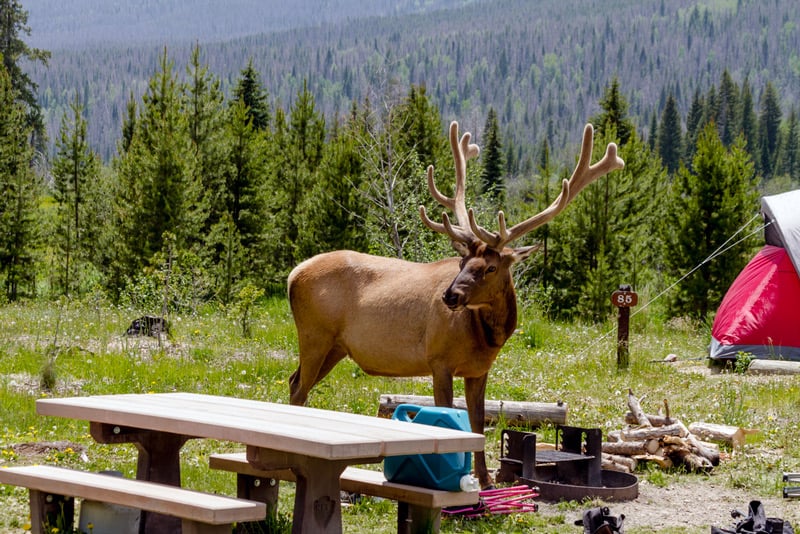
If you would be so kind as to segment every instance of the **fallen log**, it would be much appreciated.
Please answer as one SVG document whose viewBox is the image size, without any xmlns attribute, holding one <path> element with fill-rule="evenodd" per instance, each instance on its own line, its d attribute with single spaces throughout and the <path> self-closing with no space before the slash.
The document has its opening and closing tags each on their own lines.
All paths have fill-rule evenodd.
<svg viewBox="0 0 800 534">
<path fill-rule="evenodd" d="M 634 472 L 637 466 L 637 461 L 631 457 L 626 456 L 602 453 L 601 462 L 601 469 L 630 473 Z"/>
<path fill-rule="evenodd" d="M 601 446 L 602 452 L 614 455 L 632 456 L 642 454 L 655 454 L 659 452 L 660 445 L 657 439 L 650 439 L 649 440 L 633 441 L 607 442 L 603 442 Z"/>
<path fill-rule="evenodd" d="M 692 452 L 697 455 L 706 459 L 714 466 L 719 465 L 720 459 L 719 446 L 713 447 L 708 444 L 703 442 L 694 435 L 690 433 L 685 438 Z"/>
<path fill-rule="evenodd" d="M 496 424 L 502 416 L 508 426 L 538 426 L 545 423 L 556 424 L 566 424 L 567 406 L 564 402 L 550 403 L 513 401 L 498 400 L 485 400 L 485 424 L 491 425 Z M 378 412 L 378 417 L 390 418 L 399 404 L 413 404 L 421 406 L 435 406 L 434 398 L 429 396 L 381 394 Z M 466 410 L 466 400 L 462 397 L 454 398 L 453 407 Z"/>
<path fill-rule="evenodd" d="M 768 374 L 789 375 L 800 374 L 800 362 L 783 360 L 772 360 L 756 359 L 751 361 L 747 369 L 747 374 Z"/>
<path fill-rule="evenodd" d="M 627 402 L 630 412 L 633 416 L 637 424 L 643 427 L 647 427 L 651 426 L 648 417 L 641 407 L 639 399 L 636 398 L 631 389 L 628 389 Z"/>
<path fill-rule="evenodd" d="M 707 472 L 712 468 L 712 464 L 708 459 L 698 455 L 693 452 L 687 440 L 674 436 L 665 436 L 662 440 L 664 447 L 664 455 L 670 459 L 674 465 L 683 465 L 692 472 Z"/>
<path fill-rule="evenodd" d="M 651 426 L 666 426 L 675 423 L 676 419 L 665 416 L 650 414 L 646 414 L 647 419 Z M 636 418 L 633 413 L 627 412 L 625 416 L 625 424 L 635 425 L 639 424 Z"/>
<path fill-rule="evenodd" d="M 738 448 L 744 445 L 746 438 L 746 434 L 757 432 L 753 430 L 746 430 L 740 427 L 728 425 L 698 422 L 694 422 L 689 425 L 689 432 L 699 437 L 703 440 L 710 441 L 719 442 Z"/>
<path fill-rule="evenodd" d="M 640 441 L 650 439 L 657 439 L 666 436 L 676 436 L 683 437 L 686 435 L 685 428 L 682 424 L 674 423 L 675 424 L 659 427 L 646 427 L 634 429 L 622 430 L 621 435 L 622 441 Z"/>
</svg>

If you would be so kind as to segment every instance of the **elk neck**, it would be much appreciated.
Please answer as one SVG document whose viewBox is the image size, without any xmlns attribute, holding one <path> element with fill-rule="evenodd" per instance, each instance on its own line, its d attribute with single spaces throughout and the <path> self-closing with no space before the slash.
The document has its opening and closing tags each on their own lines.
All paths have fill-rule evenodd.
<svg viewBox="0 0 800 534">
<path fill-rule="evenodd" d="M 491 304 L 471 310 L 473 319 L 478 324 L 476 330 L 483 333 L 484 340 L 487 346 L 499 350 L 516 329 L 517 319 L 517 306 L 515 290 L 511 282 L 504 292 L 495 299 Z"/>
</svg>

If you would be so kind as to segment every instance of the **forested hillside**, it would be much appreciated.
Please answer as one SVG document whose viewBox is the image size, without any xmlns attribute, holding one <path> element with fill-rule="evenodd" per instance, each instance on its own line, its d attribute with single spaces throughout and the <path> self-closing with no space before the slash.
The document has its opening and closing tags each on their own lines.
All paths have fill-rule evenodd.
<svg viewBox="0 0 800 534">
<path fill-rule="evenodd" d="M 362 17 L 219 42 L 188 42 L 165 37 L 163 44 L 88 46 L 54 50 L 46 69 L 46 52 L 25 45 L 26 14 L 16 1 L 0 0 L 13 16 L 0 18 L 0 164 L 0 278 L 8 300 L 39 297 L 104 298 L 145 311 L 196 310 L 206 301 L 243 311 L 265 293 L 284 294 L 288 273 L 303 260 L 323 251 L 347 249 L 424 262 L 452 254 L 448 241 L 422 223 L 419 206 L 441 213 L 424 179 L 427 165 L 434 165 L 437 186 L 451 192 L 455 165 L 445 135 L 451 119 L 473 133 L 483 152 L 468 165 L 466 201 L 481 226 L 501 231 L 506 221 L 524 221 L 552 204 L 576 160 L 583 124 L 593 123 L 595 158 L 613 142 L 626 165 L 583 189 L 563 214 L 518 240 L 542 243 L 542 250 L 516 271 L 520 298 L 550 316 L 604 320 L 610 312 L 609 294 L 624 282 L 646 296 L 663 295 L 657 313 L 703 320 L 714 312 L 723 292 L 759 244 L 758 196 L 767 191 L 780 192 L 800 185 L 798 2 L 663 2 L 645 7 L 635 2 L 497 2 L 407 3 L 413 14 Z M 51 142 L 49 158 L 43 152 L 43 111 Z"/>
<path fill-rule="evenodd" d="M 40 48 L 54 49 L 83 47 L 87 45 L 106 46 L 109 42 L 128 46 L 148 43 L 160 45 L 164 43 L 226 41 L 232 38 L 259 33 L 347 21 L 356 18 L 414 13 L 458 6 L 474 0 L 334 0 L 318 1 L 297 0 L 290 2 L 279 0 L 169 0 L 165 1 L 141 0 L 27 0 L 22 4 L 28 10 L 34 33 L 31 43 Z"/>
<path fill-rule="evenodd" d="M 520 169 L 536 158 L 535 150 L 546 136 L 557 158 L 561 148 L 576 143 L 583 123 L 598 111 L 598 102 L 610 80 L 616 76 L 638 129 L 646 134 L 652 113 L 660 115 L 669 93 L 673 92 L 682 117 L 688 111 L 694 91 L 706 92 L 728 68 L 735 83 L 750 82 L 757 105 L 767 80 L 775 85 L 786 114 L 800 99 L 800 3 L 793 0 L 650 1 L 504 0 L 466 3 L 457 8 L 413 14 L 333 20 L 313 27 L 260 33 L 222 42 L 215 32 L 197 31 L 203 59 L 220 79 L 226 93 L 250 58 L 276 106 L 288 107 L 306 80 L 320 110 L 329 118 L 346 113 L 352 101 L 381 100 L 406 91 L 410 84 L 424 85 L 445 119 L 458 119 L 473 131 L 481 130 L 490 106 L 497 110 L 503 136 L 514 149 L 510 161 Z M 127 101 L 141 95 L 165 47 L 181 72 L 187 64 L 191 44 L 184 42 L 194 19 L 177 18 L 163 29 L 157 44 L 120 44 L 118 40 L 106 46 L 54 49 L 49 68 L 33 67 L 50 131 L 54 131 L 76 90 L 85 104 L 91 143 L 107 161 L 114 154 Z M 279 11 L 278 16 L 303 13 L 316 2 L 292 2 L 292 11 Z M 231 15 L 241 6 L 240 20 L 261 20 L 238 2 L 229 4 Z M 362 9 L 363 16 L 374 13 L 387 3 L 376 3 L 374 10 Z M 408 2 L 409 9 L 422 2 Z"/>
</svg>

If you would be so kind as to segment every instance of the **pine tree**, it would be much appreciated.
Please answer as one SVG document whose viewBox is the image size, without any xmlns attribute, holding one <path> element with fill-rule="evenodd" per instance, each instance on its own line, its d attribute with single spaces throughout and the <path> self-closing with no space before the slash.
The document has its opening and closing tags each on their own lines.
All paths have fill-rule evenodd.
<svg viewBox="0 0 800 534">
<path fill-rule="evenodd" d="M 305 223 L 300 234 L 298 252 L 299 257 L 308 257 L 325 251 L 344 249 L 368 252 L 368 243 L 365 220 L 368 209 L 360 192 L 363 176 L 363 162 L 358 150 L 356 135 L 357 126 L 349 123 L 337 128 L 326 145 L 324 157 L 315 183 L 305 201 L 303 219 Z"/>
<path fill-rule="evenodd" d="M 723 72 L 719 92 L 720 105 L 717 120 L 717 125 L 723 145 L 727 147 L 733 144 L 736 137 L 739 133 L 739 126 L 741 122 L 738 117 L 738 113 L 740 110 L 738 88 L 734 83 L 728 70 L 726 68 Z"/>
<path fill-rule="evenodd" d="M 667 99 L 665 107 L 662 113 L 660 128 L 658 136 L 658 150 L 663 164 L 671 175 L 678 170 L 682 153 L 681 144 L 682 135 L 680 118 L 674 96 L 670 93 Z"/>
<path fill-rule="evenodd" d="M 740 108 L 737 115 L 740 121 L 738 130 L 743 135 L 745 143 L 745 148 L 750 155 L 753 161 L 757 161 L 756 155 L 758 151 L 758 132 L 757 134 L 758 120 L 754 108 L 754 102 L 749 81 L 746 77 L 741 88 Z"/>
<path fill-rule="evenodd" d="M 800 122 L 798 118 L 798 113 L 796 108 L 792 108 L 782 133 L 782 140 L 780 143 L 779 156 L 777 159 L 776 174 L 782 174 L 787 176 L 795 183 L 800 182 Z"/>
<path fill-rule="evenodd" d="M 42 186 L 30 166 L 33 153 L 28 141 L 31 131 L 26 119 L 26 109 L 17 99 L 17 93 L 12 86 L 11 79 L 4 67 L 0 64 L 0 275 L 4 284 L 6 298 L 12 301 L 17 300 L 27 285 L 30 294 L 34 293 L 34 251 L 38 243 L 38 223 L 36 219 L 36 209 Z"/>
<path fill-rule="evenodd" d="M 505 168 L 498 124 L 497 115 L 494 108 L 489 108 L 483 134 L 482 160 L 483 166 L 481 177 L 481 194 L 488 199 L 489 203 L 501 208 L 505 197 L 504 172 Z"/>
<path fill-rule="evenodd" d="M 407 96 L 402 100 L 398 107 L 398 113 L 394 117 L 401 117 L 406 122 L 397 125 L 402 150 L 416 152 L 418 160 L 426 165 L 433 165 L 438 168 L 445 164 L 451 163 L 448 146 L 446 140 L 442 135 L 442 126 L 439 111 L 429 99 L 425 87 L 412 85 Z"/>
<path fill-rule="evenodd" d="M 649 127 L 648 132 L 647 144 L 651 151 L 655 151 L 657 147 L 658 124 L 657 119 L 657 115 L 654 110 L 651 114 Z"/>
<path fill-rule="evenodd" d="M 659 161 L 633 130 L 626 145 L 620 148 L 620 155 L 625 161 L 625 168 L 608 174 L 582 191 L 559 217 L 548 223 L 550 235 L 549 262 L 542 269 L 543 294 L 547 296 L 550 315 L 559 318 L 581 318 L 593 321 L 604 321 L 612 311 L 608 296 L 623 283 L 630 284 L 635 288 L 656 283 L 656 273 L 641 266 L 660 264 L 660 251 L 653 245 L 652 232 L 662 221 L 664 189 L 666 183 L 665 172 Z M 594 154 L 602 153 L 608 142 L 613 141 L 614 128 L 606 132 L 606 137 L 595 138 Z"/>
<path fill-rule="evenodd" d="M 283 281 L 291 268 L 304 259 L 298 250 L 300 233 L 306 222 L 302 219 L 305 202 L 317 178 L 318 168 L 322 160 L 326 132 L 324 118 L 316 108 L 315 100 L 305 82 L 291 107 L 287 123 L 281 110 L 276 110 L 273 133 L 270 141 L 268 158 L 270 169 L 267 185 L 268 197 L 267 208 L 271 215 L 271 234 L 266 241 L 271 250 L 267 255 L 271 264 L 272 275 L 276 282 Z"/>
<path fill-rule="evenodd" d="M 190 242 L 205 249 L 202 245 L 203 237 L 218 220 L 225 209 L 225 175 L 227 171 L 228 147 L 224 134 L 225 112 L 224 99 L 220 86 L 219 80 L 209 73 L 208 67 L 200 63 L 200 46 L 194 46 L 192 51 L 187 71 L 187 80 L 183 87 L 182 114 L 186 120 L 187 134 L 192 147 L 194 164 L 191 170 L 193 177 L 191 182 L 199 186 L 198 202 L 190 208 L 191 225 L 195 230 L 194 235 L 188 236 Z"/>
<path fill-rule="evenodd" d="M 607 129 L 614 128 L 620 146 L 624 145 L 628 140 L 635 128 L 632 122 L 628 117 L 628 103 L 620 91 L 620 86 L 618 78 L 614 77 L 610 86 L 605 89 L 604 94 L 599 103 L 603 111 L 599 115 L 592 117 L 591 122 L 595 127 L 598 136 L 604 136 Z"/>
<path fill-rule="evenodd" d="M 676 279 L 696 268 L 696 272 L 682 282 L 670 302 L 670 313 L 674 316 L 686 316 L 703 320 L 720 302 L 724 292 L 747 261 L 752 245 L 752 238 L 707 262 L 708 258 L 733 236 L 758 210 L 758 195 L 753 165 L 744 149 L 741 136 L 728 151 L 722 144 L 715 125 L 709 122 L 699 136 L 692 170 L 684 168 L 675 176 L 670 197 L 667 220 L 669 224 L 664 226 L 664 253 L 669 274 Z"/>
<path fill-rule="evenodd" d="M 57 225 L 55 235 L 57 248 L 60 252 L 60 287 L 63 294 L 69 295 L 75 290 L 81 291 L 82 277 L 77 274 L 87 267 L 92 256 L 92 249 L 96 246 L 97 230 L 91 211 L 95 209 L 91 202 L 93 191 L 96 187 L 100 170 L 100 159 L 89 147 L 87 137 L 87 125 L 83 112 L 80 96 L 77 92 L 70 108 L 71 115 L 63 114 L 59 136 L 56 145 L 56 156 L 53 162 L 52 173 L 54 181 L 54 194 L 58 209 Z"/>
<path fill-rule="evenodd" d="M 155 255 L 171 247 L 177 251 L 184 250 L 194 230 L 191 226 L 189 207 L 199 202 L 199 187 L 192 182 L 194 163 L 185 117 L 181 111 L 181 93 L 171 62 L 164 49 L 159 69 L 150 80 L 142 104 L 142 110 L 136 122 L 136 130 L 129 148 L 116 163 L 119 178 L 117 224 L 119 236 L 118 265 L 122 279 L 129 279 L 151 263 Z M 174 246 L 167 247 L 166 234 L 174 235 Z"/>
<path fill-rule="evenodd" d="M 266 92 L 261 83 L 259 72 L 254 68 L 252 57 L 248 62 L 247 67 L 241 72 L 241 76 L 234 90 L 234 100 L 241 100 L 248 109 L 248 115 L 256 130 L 266 131 L 270 126 L 270 111 Z"/>
<path fill-rule="evenodd" d="M 695 90 L 691 105 L 687 116 L 686 123 L 687 130 L 683 144 L 684 152 L 682 158 L 686 165 L 690 167 L 694 156 L 694 152 L 696 148 L 697 138 L 703 126 L 703 121 L 705 102 L 699 90 Z"/>
<path fill-rule="evenodd" d="M 123 118 L 121 138 L 118 145 L 118 151 L 120 155 L 128 151 L 134 136 L 136 130 L 137 116 L 137 107 L 135 98 L 133 92 L 131 91 L 126 107 L 127 115 Z"/>
<path fill-rule="evenodd" d="M 761 99 L 761 112 L 759 116 L 758 135 L 759 150 L 758 155 L 758 169 L 765 178 L 771 177 L 774 171 L 779 142 L 779 132 L 781 120 L 781 111 L 777 92 L 772 83 L 767 82 L 764 93 Z"/>
<path fill-rule="evenodd" d="M 27 125 L 31 127 L 34 135 L 34 148 L 43 152 L 46 134 L 40 108 L 37 99 L 38 86 L 22 69 L 21 65 L 25 62 L 39 62 L 46 65 L 51 52 L 29 47 L 23 40 L 24 35 L 30 35 L 31 31 L 28 25 L 28 12 L 24 10 L 21 3 L 17 0 L 0 0 L 0 57 L 7 73 L 16 96 L 15 101 L 20 102 L 25 106 Z"/>
</svg>

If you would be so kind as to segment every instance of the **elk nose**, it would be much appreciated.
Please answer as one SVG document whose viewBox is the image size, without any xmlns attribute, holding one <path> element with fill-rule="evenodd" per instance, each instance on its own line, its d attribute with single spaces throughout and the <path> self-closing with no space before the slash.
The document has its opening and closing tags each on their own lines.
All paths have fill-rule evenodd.
<svg viewBox="0 0 800 534">
<path fill-rule="evenodd" d="M 442 298 L 444 302 L 450 309 L 454 309 L 458 307 L 461 293 L 453 290 L 449 289 L 443 293 Z"/>
</svg>

